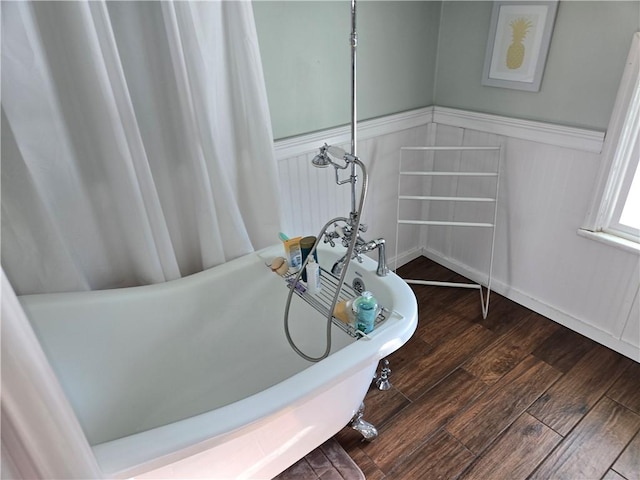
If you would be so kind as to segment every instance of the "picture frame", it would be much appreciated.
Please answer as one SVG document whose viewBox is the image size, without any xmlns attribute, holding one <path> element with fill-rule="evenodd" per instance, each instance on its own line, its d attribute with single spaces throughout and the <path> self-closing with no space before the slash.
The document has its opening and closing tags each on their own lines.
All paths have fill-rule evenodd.
<svg viewBox="0 0 640 480">
<path fill-rule="evenodd" d="M 539 92 L 550 44 L 558 6 L 558 0 L 547 0 L 543 1 L 495 1 L 493 5 L 489 36 L 486 50 L 482 81 L 482 85 L 535 92 Z"/>
</svg>

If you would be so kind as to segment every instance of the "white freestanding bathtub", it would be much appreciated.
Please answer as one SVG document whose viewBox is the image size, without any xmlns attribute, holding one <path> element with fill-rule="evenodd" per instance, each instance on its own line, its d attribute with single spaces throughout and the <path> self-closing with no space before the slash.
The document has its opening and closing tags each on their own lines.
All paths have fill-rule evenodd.
<svg viewBox="0 0 640 480">
<path fill-rule="evenodd" d="M 394 273 L 382 278 L 375 275 L 376 263 L 369 258 L 350 264 L 347 284 L 357 277 L 373 292 L 381 305 L 394 312 L 367 337 L 356 340 L 334 325 L 332 355 L 316 364 L 303 360 L 288 346 L 283 329 L 283 312 L 288 291 L 283 280 L 264 265 L 283 253 L 279 244 L 206 271 L 164 284 L 91 292 L 21 296 L 20 300 L 86 434 L 106 478 L 272 478 L 343 428 L 357 411 L 372 380 L 378 361 L 403 345 L 412 336 L 417 324 L 417 304 L 411 289 Z M 294 340 L 305 353 L 318 357 L 325 350 L 325 318 L 313 308 L 294 295 L 289 322 Z M 319 264 L 328 269 L 344 250 L 319 247 Z"/>
</svg>

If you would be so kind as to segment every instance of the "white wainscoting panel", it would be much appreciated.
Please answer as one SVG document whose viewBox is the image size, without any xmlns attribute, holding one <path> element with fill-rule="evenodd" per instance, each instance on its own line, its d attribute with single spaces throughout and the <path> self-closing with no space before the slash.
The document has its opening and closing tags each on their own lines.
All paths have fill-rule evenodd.
<svg viewBox="0 0 640 480">
<path fill-rule="evenodd" d="M 621 336 L 621 341 L 622 341 L 630 345 L 630 348 L 637 347 L 640 343 L 640 288 L 635 293 L 635 295 L 629 313 L 625 327 Z"/>
<path fill-rule="evenodd" d="M 493 134 L 464 129 L 463 135 L 459 128 L 438 124 L 437 141 L 441 144 L 463 138 L 465 142 L 472 138 L 474 143 L 484 142 L 481 138 L 485 134 L 487 142 L 497 142 L 505 145 L 501 179 L 493 277 L 496 291 L 544 315 L 594 339 L 636 360 L 640 359 L 640 342 L 630 343 L 628 337 L 632 335 L 630 303 L 640 283 L 637 255 L 590 241 L 576 234 L 591 199 L 600 161 L 600 154 L 512 137 L 497 137 Z M 430 234 L 425 246 L 428 256 L 480 282 L 486 278 L 485 251 L 472 247 L 479 239 L 475 231 L 457 229 L 439 237 Z M 620 340 L 625 327 L 629 333 L 624 342 Z"/>
<path fill-rule="evenodd" d="M 321 169 L 311 166 L 311 160 L 318 152 L 318 148 L 325 142 L 350 151 L 350 134 L 345 138 L 332 131 L 325 137 L 316 133 L 309 136 L 306 142 L 301 138 L 276 142 L 276 155 L 278 159 L 285 231 L 290 236 L 317 235 L 324 224 L 333 218 L 338 216 L 347 217 L 351 209 L 350 185 L 336 185 L 334 169 L 330 167 Z M 385 238 L 389 258 L 395 251 L 398 163 L 401 146 L 424 146 L 426 142 L 431 109 L 422 109 L 418 112 L 408 112 L 406 120 L 395 114 L 391 120 L 378 119 L 363 126 L 364 134 L 358 135 L 357 154 L 366 166 L 369 178 L 368 193 L 362 220 L 369 228 L 363 236 L 367 239 Z M 401 237 L 399 250 L 404 258 L 413 258 L 420 249 L 419 228 L 411 231 L 405 231 Z M 340 179 L 348 179 L 348 170 L 340 170 Z M 299 152 L 294 156 L 286 157 L 290 152 Z M 358 187 L 357 203 L 361 193 Z M 338 144 L 333 140 L 343 140 Z"/>
<path fill-rule="evenodd" d="M 358 155 L 368 168 L 370 176 L 369 194 L 363 217 L 369 228 L 364 237 L 368 239 L 385 237 L 390 258 L 395 251 L 399 149 L 404 146 L 447 145 L 503 145 L 493 279 L 493 289 L 509 298 L 640 362 L 640 335 L 638 295 L 640 276 L 637 254 L 586 239 L 576 234 L 589 206 L 601 159 L 603 133 L 435 107 L 363 123 L 358 140 Z M 324 141 L 349 150 L 349 130 L 334 130 L 276 142 L 276 153 L 279 164 L 286 233 L 290 235 L 316 235 L 324 223 L 336 216 L 347 216 L 350 209 L 349 185 L 335 186 L 333 168 L 315 169 L 309 163 Z M 487 274 L 488 251 L 486 234 L 467 228 L 401 227 L 398 244 L 399 265 L 422 253 L 477 282 L 484 282 Z M 479 215 L 467 205 L 426 205 L 408 207 L 411 214 L 424 218 L 462 219 L 467 215 Z M 437 186 L 443 194 L 453 192 L 482 195 L 486 186 L 458 183 Z M 457 166 L 472 161 L 466 154 L 452 158 L 440 152 L 416 162 L 453 162 Z M 491 169 L 491 159 L 480 157 L 475 160 L 482 168 Z"/>
</svg>

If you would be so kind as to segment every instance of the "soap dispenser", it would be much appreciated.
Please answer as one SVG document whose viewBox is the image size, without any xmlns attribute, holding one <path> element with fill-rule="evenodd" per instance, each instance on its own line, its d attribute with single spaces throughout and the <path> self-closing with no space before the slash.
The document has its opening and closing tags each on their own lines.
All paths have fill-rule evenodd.
<svg viewBox="0 0 640 480">
<path fill-rule="evenodd" d="M 353 304 L 356 320 L 356 329 L 366 334 L 372 332 L 375 326 L 375 322 L 378 312 L 378 305 L 377 301 L 370 291 L 364 291 L 360 297 L 356 298 Z"/>
</svg>

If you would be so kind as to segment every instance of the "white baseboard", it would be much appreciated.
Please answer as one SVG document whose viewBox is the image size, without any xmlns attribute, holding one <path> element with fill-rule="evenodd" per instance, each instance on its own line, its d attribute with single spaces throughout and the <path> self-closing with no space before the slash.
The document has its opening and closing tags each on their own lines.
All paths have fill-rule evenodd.
<svg viewBox="0 0 640 480">
<path fill-rule="evenodd" d="M 407 251 L 398 253 L 397 257 L 395 256 L 391 257 L 387 256 L 387 264 L 390 270 L 394 270 L 397 268 L 399 268 L 413 260 L 423 255 L 423 249 L 420 247 L 415 247 Z"/>
<path fill-rule="evenodd" d="M 493 278 L 491 290 L 521 305 L 546 317 L 553 321 L 593 340 L 635 361 L 640 363 L 640 352 L 639 348 L 613 336 L 606 332 L 557 308 L 529 295 L 522 291 Z M 482 273 L 430 249 L 424 248 L 421 253 L 428 258 L 445 267 L 475 282 L 486 283 L 486 274 Z M 491 304 L 489 304 L 489 315 L 491 315 Z"/>
</svg>

